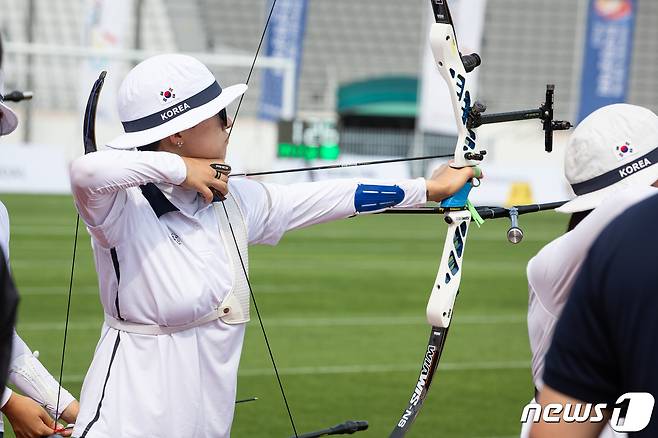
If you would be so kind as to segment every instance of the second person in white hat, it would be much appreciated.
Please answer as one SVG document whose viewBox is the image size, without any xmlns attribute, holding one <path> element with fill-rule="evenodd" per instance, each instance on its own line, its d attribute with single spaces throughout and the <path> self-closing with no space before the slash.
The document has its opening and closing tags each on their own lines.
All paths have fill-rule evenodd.
<svg viewBox="0 0 658 438">
<path fill-rule="evenodd" d="M 658 116 L 648 109 L 628 104 L 615 104 L 597 110 L 580 123 L 571 136 L 565 155 L 565 175 L 576 196 L 557 211 L 572 214 L 566 234 L 549 243 L 528 263 L 527 270 L 529 296 L 528 327 L 532 358 L 532 373 L 536 391 L 541 391 L 544 385 L 543 378 L 545 356 L 551 344 L 555 327 L 570 294 L 573 284 L 590 247 L 598 235 L 612 220 L 635 204 L 658 193 L 656 186 L 658 182 Z M 611 437 L 618 436 L 608 426 L 600 436 Z M 532 423 L 525 423 L 521 437 L 527 437 Z"/>
</svg>

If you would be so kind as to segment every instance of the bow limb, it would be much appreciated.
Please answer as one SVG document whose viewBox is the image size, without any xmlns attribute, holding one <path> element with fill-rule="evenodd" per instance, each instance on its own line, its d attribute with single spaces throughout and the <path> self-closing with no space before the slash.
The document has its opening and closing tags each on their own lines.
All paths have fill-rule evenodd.
<svg viewBox="0 0 658 438">
<path fill-rule="evenodd" d="M 458 132 L 458 138 L 455 149 L 453 167 L 460 168 L 477 165 L 479 161 L 483 160 L 486 151 L 478 148 L 476 135 L 474 131 L 468 128 L 467 124 L 473 101 L 473 97 L 470 90 L 470 82 L 466 74 L 478 66 L 481 61 L 479 56 L 475 54 L 464 56 L 460 53 L 454 27 L 447 0 L 431 0 L 432 8 L 436 23 L 432 24 L 430 31 L 430 45 L 438 70 L 449 88 L 452 105 Z"/>
<path fill-rule="evenodd" d="M 103 71 L 95 82 L 87 102 L 83 122 L 83 141 L 85 154 L 96 152 L 97 148 L 95 136 L 95 126 L 97 106 L 106 75 L 106 71 Z M 57 400 L 55 408 L 55 420 L 53 433 L 55 433 L 58 421 L 61 414 L 59 408 L 63 376 L 69 320 L 70 318 L 70 312 L 76 253 L 77 249 L 78 233 L 80 218 L 78 213 L 76 220 L 71 266 L 65 323 L 62 351 L 60 363 L 60 370 L 58 382 L 58 387 Z"/>
<path fill-rule="evenodd" d="M 96 116 L 97 108 L 100 95 L 107 73 L 106 71 L 102 71 L 93 86 L 86 105 L 83 123 L 83 141 L 85 154 L 91 153 L 97 151 L 97 145 L 95 136 Z"/>
<path fill-rule="evenodd" d="M 405 436 L 419 413 L 428 392 L 443 350 L 453 312 L 453 308 L 460 284 L 465 243 L 471 218 L 471 214 L 467 207 L 467 197 L 473 185 L 469 182 L 458 193 L 440 203 L 447 213 L 444 218 L 448 225 L 448 230 L 435 282 L 432 288 L 426 311 L 428 322 L 432 328 L 418 379 L 406 408 L 391 434 L 390 438 L 399 438 Z M 475 132 L 467 127 L 468 118 L 472 104 L 472 100 L 467 73 L 479 65 L 480 59 L 478 55 L 471 55 L 464 57 L 460 54 L 450 11 L 446 0 L 431 0 L 432 9 L 435 19 L 430 31 L 430 43 L 437 67 L 448 87 L 458 131 L 458 136 L 452 167 L 460 168 L 477 165 L 487 152 L 479 149 Z"/>
</svg>

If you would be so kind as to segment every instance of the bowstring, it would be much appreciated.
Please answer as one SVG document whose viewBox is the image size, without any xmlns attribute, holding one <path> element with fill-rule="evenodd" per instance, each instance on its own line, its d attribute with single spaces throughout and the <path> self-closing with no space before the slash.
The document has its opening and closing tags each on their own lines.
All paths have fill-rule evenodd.
<svg viewBox="0 0 658 438">
<path fill-rule="evenodd" d="M 69 321 L 74 273 L 78 236 L 80 217 L 78 213 L 76 220 L 73 250 L 72 261 L 70 275 L 65 324 L 65 328 L 63 342 L 58 385 L 57 400 L 55 408 L 55 416 L 53 428 L 53 433 L 57 432 L 57 423 L 61 416 L 59 409 L 62 386 L 66 346 Z"/>
<path fill-rule="evenodd" d="M 248 85 L 252 76 L 257 60 L 269 26 L 277 1 L 278 0 L 274 0 L 270 9 L 266 23 L 261 35 L 252 64 L 249 71 L 245 84 Z M 233 131 L 239 113 L 243 102 L 245 93 L 243 93 L 240 97 L 236 111 L 233 120 L 227 141 L 229 141 Z"/>
<path fill-rule="evenodd" d="M 295 424 L 292 412 L 285 392 L 274 356 L 257 303 L 247 272 L 226 206 L 224 200 L 221 203 L 225 212 L 230 231 L 239 257 L 243 273 L 247 283 L 261 329 L 278 384 L 295 437 L 299 437 Z M 271 7 L 254 56 L 245 84 L 248 85 L 252 76 L 255 66 L 277 2 L 277 0 L 274 0 Z M 244 93 L 240 98 L 229 134 L 227 140 L 227 144 L 233 132 L 244 98 Z"/>
<path fill-rule="evenodd" d="M 224 200 L 221 203 L 224 210 L 232 237 L 235 244 L 242 268 L 250 293 L 251 298 L 256 312 L 271 361 L 273 366 L 280 391 L 282 395 L 293 430 L 296 438 L 298 437 L 297 431 L 291 410 L 285 392 L 276 363 L 261 316 L 257 303 L 246 269 L 233 227 L 230 221 L 227 209 Z"/>
</svg>

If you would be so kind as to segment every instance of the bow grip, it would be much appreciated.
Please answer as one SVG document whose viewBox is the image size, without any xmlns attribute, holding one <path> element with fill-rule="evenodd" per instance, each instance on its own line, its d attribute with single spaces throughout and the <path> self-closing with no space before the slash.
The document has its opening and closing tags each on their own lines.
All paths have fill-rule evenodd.
<svg viewBox="0 0 658 438">
<path fill-rule="evenodd" d="M 465 207 L 471 190 L 473 188 L 473 184 L 471 182 L 467 182 L 458 192 L 451 196 L 445 199 L 440 203 L 440 207 L 445 208 L 461 208 Z"/>
</svg>

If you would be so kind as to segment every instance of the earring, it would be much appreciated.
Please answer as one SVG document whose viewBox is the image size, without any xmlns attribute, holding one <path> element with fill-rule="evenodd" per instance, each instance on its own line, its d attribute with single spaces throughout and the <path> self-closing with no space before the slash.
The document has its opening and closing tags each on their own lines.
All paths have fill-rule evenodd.
<svg viewBox="0 0 658 438">
<path fill-rule="evenodd" d="M 183 146 L 183 142 L 182 141 L 178 141 L 176 144 L 178 148 L 181 148 Z"/>
</svg>

